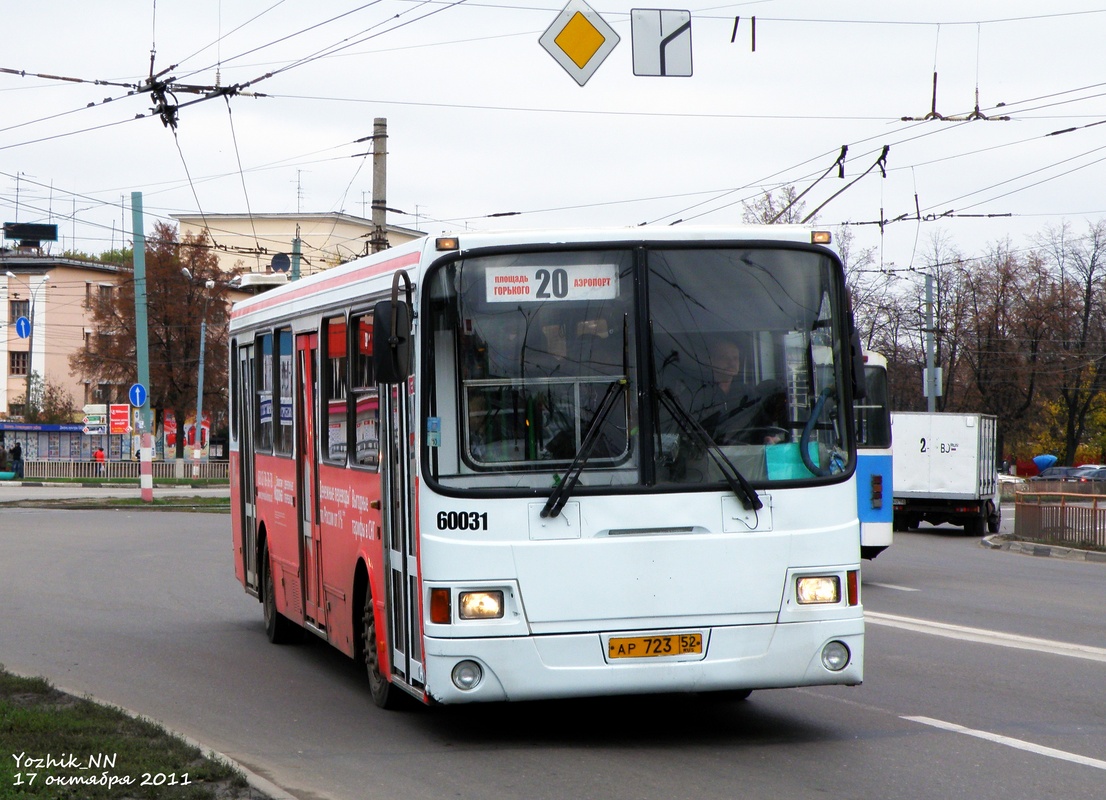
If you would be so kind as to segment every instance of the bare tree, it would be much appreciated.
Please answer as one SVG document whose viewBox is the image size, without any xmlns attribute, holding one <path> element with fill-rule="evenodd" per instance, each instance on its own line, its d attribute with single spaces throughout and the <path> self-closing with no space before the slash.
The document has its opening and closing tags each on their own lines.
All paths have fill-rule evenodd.
<svg viewBox="0 0 1106 800">
<path fill-rule="evenodd" d="M 751 201 L 742 201 L 743 210 L 742 219 L 747 224 L 798 224 L 802 221 L 805 202 L 798 199 L 799 191 L 792 185 L 785 185 L 775 190 L 770 190 Z"/>
<path fill-rule="evenodd" d="M 1034 300 L 1047 292 L 1048 277 L 1014 255 L 1008 241 L 994 246 L 989 253 L 964 272 L 964 317 L 960 333 L 960 350 L 962 357 L 963 397 L 967 406 L 997 416 L 1002 423 L 999 427 L 998 453 L 1005 453 L 1006 436 L 1025 431 L 1027 418 L 1033 410 L 1041 365 L 1040 355 L 1047 335 L 1047 309 L 1044 314 Z"/>
<path fill-rule="evenodd" d="M 1102 297 L 1106 284 L 1106 222 L 1100 221 L 1081 236 L 1073 235 L 1068 224 L 1050 230 L 1039 239 L 1043 256 L 1057 285 L 1053 315 L 1054 326 L 1048 356 L 1051 368 L 1059 375 L 1058 398 L 1062 406 L 1063 448 L 1062 463 L 1073 464 L 1077 449 L 1085 434 L 1088 418 L 1106 387 L 1106 306 Z"/>
</svg>

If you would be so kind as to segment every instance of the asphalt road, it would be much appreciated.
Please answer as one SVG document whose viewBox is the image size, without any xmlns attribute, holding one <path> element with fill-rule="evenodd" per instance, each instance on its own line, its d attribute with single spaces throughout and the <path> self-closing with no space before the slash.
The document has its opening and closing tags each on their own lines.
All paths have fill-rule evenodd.
<svg viewBox="0 0 1106 800">
<path fill-rule="evenodd" d="M 46 676 L 60 686 L 135 710 L 230 756 L 302 799 L 361 800 L 380 797 L 658 800 L 716 798 L 752 800 L 818 796 L 883 800 L 929 798 L 1101 800 L 1106 776 L 1106 565 L 989 551 L 952 528 L 896 535 L 896 545 L 864 568 L 863 598 L 869 617 L 865 685 L 757 692 L 746 702 L 720 702 L 708 697 L 649 697 L 382 712 L 374 706 L 354 664 L 319 642 L 276 648 L 265 640 L 258 603 L 243 593 L 233 577 L 228 517 L 170 512 L 0 509 L 0 663 L 17 672 Z"/>
</svg>

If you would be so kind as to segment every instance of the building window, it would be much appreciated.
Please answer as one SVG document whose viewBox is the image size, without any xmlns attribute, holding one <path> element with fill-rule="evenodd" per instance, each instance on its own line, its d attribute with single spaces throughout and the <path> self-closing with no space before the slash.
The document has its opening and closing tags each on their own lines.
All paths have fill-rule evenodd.
<svg viewBox="0 0 1106 800">
<path fill-rule="evenodd" d="M 114 286 L 112 285 L 100 285 L 96 288 L 98 289 L 97 302 L 99 309 L 110 309 L 112 303 Z"/>
<path fill-rule="evenodd" d="M 12 376 L 26 376 L 28 371 L 29 353 L 24 351 L 22 352 L 14 352 L 10 352 L 9 374 Z"/>
<path fill-rule="evenodd" d="M 16 300 L 14 299 L 10 301 L 10 312 L 9 316 L 10 324 L 14 325 L 16 320 L 22 317 L 30 317 L 30 304 L 29 300 Z"/>
</svg>

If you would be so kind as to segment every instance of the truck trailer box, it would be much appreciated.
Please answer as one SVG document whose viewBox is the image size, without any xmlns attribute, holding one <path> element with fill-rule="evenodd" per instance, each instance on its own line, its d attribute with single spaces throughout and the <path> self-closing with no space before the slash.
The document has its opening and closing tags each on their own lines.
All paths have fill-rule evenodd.
<svg viewBox="0 0 1106 800">
<path fill-rule="evenodd" d="M 996 448 L 997 418 L 991 415 L 954 413 L 896 412 L 892 416 L 895 527 L 901 530 L 915 526 L 923 520 L 936 524 L 950 523 L 964 526 L 967 532 L 982 534 L 984 525 L 997 533 L 1000 516 Z"/>
</svg>

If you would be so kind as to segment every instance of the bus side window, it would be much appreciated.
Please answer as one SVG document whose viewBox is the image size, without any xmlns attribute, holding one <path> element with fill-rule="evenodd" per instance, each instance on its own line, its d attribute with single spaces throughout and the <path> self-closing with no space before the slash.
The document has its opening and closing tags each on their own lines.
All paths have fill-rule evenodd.
<svg viewBox="0 0 1106 800">
<path fill-rule="evenodd" d="M 284 455 L 292 454 L 294 412 L 293 407 L 295 400 L 293 390 L 293 337 L 290 329 L 282 329 L 277 332 L 278 349 L 277 366 L 279 372 L 278 397 L 279 423 L 274 433 L 274 451 Z"/>
<path fill-rule="evenodd" d="M 348 391 L 349 382 L 348 378 L 347 325 L 344 316 L 324 320 L 325 344 L 323 378 L 323 404 L 327 434 L 323 457 L 328 460 L 345 463 L 348 449 L 349 428 Z"/>
<path fill-rule="evenodd" d="M 256 451 L 271 451 L 273 436 L 273 336 L 267 333 L 258 337 L 256 351 L 261 354 L 257 361 L 259 373 L 257 381 L 256 409 Z"/>
<path fill-rule="evenodd" d="M 373 318 L 372 313 L 353 318 L 352 322 L 355 339 L 355 345 L 353 353 L 351 382 L 355 413 L 354 460 L 356 464 L 376 467 L 379 462 L 379 394 L 373 367 Z"/>
<path fill-rule="evenodd" d="M 230 355 L 228 376 L 230 387 L 230 392 L 229 396 L 230 402 L 229 418 L 230 438 L 231 442 L 238 443 L 238 429 L 240 394 L 242 390 L 239 384 L 239 349 L 237 340 L 232 340 L 230 347 Z"/>
</svg>

